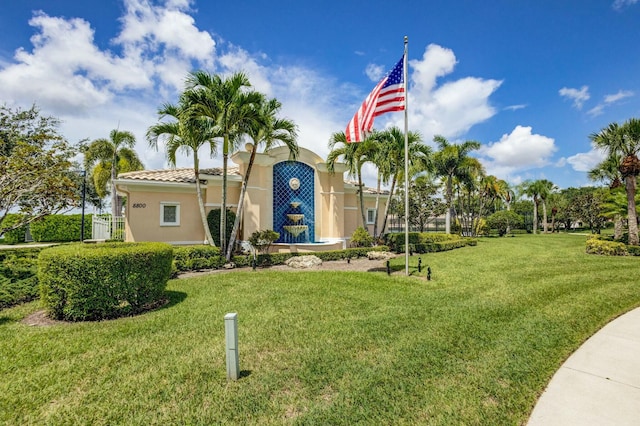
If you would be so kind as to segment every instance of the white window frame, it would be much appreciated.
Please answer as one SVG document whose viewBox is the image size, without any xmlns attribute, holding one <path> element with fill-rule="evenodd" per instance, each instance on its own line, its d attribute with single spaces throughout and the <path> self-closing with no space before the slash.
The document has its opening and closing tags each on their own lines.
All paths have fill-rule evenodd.
<svg viewBox="0 0 640 426">
<path fill-rule="evenodd" d="M 366 211 L 366 214 L 367 224 L 374 224 L 375 220 L 375 215 L 376 209 L 372 208 L 368 208 Z M 371 213 L 371 217 L 370 219 L 370 215 Z"/>
<path fill-rule="evenodd" d="M 180 202 L 160 202 L 160 226 L 180 226 Z M 176 222 L 166 222 L 164 216 L 164 207 L 172 206 L 176 207 Z"/>
</svg>

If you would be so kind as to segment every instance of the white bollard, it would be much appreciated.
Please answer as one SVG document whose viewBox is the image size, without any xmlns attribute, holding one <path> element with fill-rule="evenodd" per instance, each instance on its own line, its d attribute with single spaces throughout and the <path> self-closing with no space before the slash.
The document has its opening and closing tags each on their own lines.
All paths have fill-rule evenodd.
<svg viewBox="0 0 640 426">
<path fill-rule="evenodd" d="M 238 343 L 237 324 L 237 313 L 229 313 L 224 316 L 225 324 L 226 352 L 227 375 L 228 379 L 234 380 L 238 380 L 240 374 L 239 363 Z"/>
</svg>

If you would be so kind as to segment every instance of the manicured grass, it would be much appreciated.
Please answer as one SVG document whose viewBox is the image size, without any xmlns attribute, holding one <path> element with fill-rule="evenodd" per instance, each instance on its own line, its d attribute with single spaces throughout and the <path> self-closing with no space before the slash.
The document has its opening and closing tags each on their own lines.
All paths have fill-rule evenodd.
<svg viewBox="0 0 640 426">
<path fill-rule="evenodd" d="M 524 424 L 540 392 L 563 360 L 587 338 L 614 317 L 640 305 L 639 259 L 590 256 L 584 253 L 585 237 L 573 235 L 522 236 L 481 240 L 477 246 L 422 256 L 422 277 L 380 273 L 237 271 L 169 282 L 170 305 L 138 317 L 101 322 L 32 327 L 19 323 L 20 319 L 39 308 L 35 302 L 0 312 L 0 421 L 9 424 L 377 424 Z M 242 377 L 237 383 L 226 381 L 223 317 L 226 312 L 238 312 Z M 432 267 L 432 281 L 425 281 L 426 266 Z M 394 267 L 401 268 L 401 258 L 394 260 Z M 412 258 L 412 269 L 417 268 L 417 256 Z"/>
</svg>

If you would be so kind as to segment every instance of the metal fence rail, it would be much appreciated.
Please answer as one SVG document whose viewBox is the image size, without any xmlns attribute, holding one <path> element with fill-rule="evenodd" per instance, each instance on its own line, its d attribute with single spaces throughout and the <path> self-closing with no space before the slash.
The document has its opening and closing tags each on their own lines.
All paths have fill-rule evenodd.
<svg viewBox="0 0 640 426">
<path fill-rule="evenodd" d="M 117 240 L 124 241 L 125 233 L 125 217 L 113 217 L 110 215 L 92 215 L 92 239 L 97 240 Z"/>
</svg>

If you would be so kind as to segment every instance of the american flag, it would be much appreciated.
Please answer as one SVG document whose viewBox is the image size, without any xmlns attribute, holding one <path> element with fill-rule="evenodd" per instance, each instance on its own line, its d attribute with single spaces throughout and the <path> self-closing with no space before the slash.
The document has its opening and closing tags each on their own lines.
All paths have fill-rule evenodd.
<svg viewBox="0 0 640 426">
<path fill-rule="evenodd" d="M 347 142 L 360 142 L 373 130 L 374 118 L 387 112 L 400 111 L 405 110 L 405 85 L 403 68 L 404 66 L 404 55 L 388 75 L 381 80 L 367 97 L 349 123 L 345 132 Z"/>
</svg>

